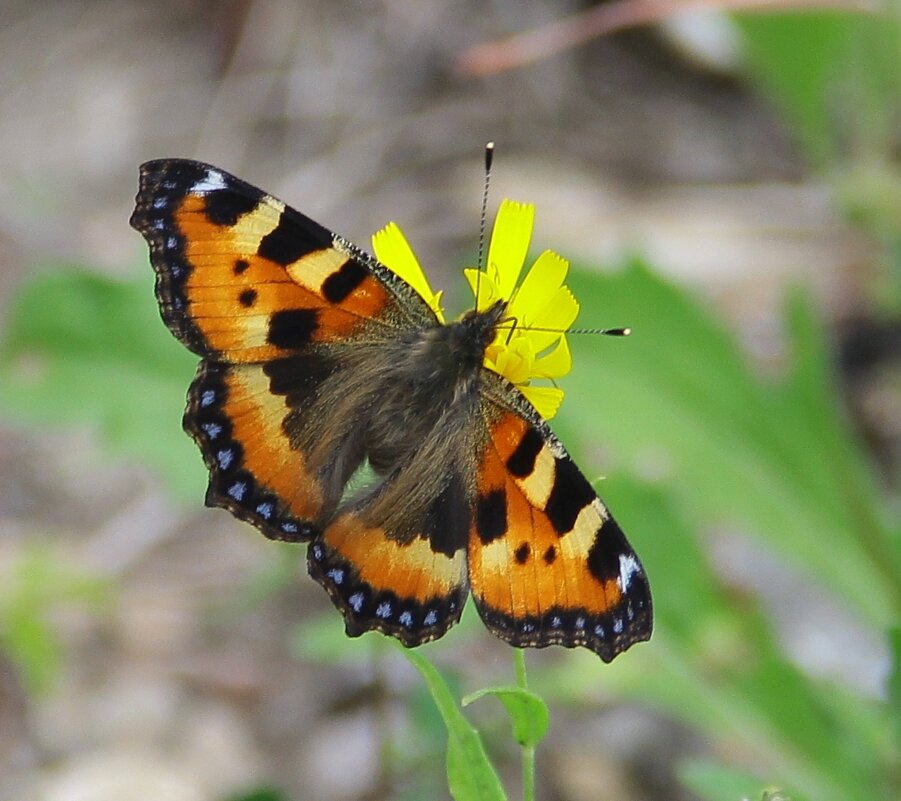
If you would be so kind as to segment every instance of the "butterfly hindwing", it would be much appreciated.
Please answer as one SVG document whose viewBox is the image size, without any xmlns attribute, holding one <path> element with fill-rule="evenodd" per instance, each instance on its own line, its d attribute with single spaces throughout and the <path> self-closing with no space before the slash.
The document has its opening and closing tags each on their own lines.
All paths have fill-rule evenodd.
<svg viewBox="0 0 901 801">
<path fill-rule="evenodd" d="M 467 519 L 459 520 L 462 499 L 453 498 L 455 479 L 451 478 L 445 491 L 429 501 L 425 514 L 415 516 L 414 529 L 401 536 L 368 519 L 370 510 L 366 506 L 340 515 L 308 550 L 309 573 L 323 585 L 344 615 L 347 633 L 353 637 L 373 628 L 393 635 L 410 647 L 442 636 L 460 618 L 467 595 L 465 542 Z"/>
<path fill-rule="evenodd" d="M 473 445 L 466 406 L 461 406 L 432 418 L 424 430 L 409 430 L 402 419 L 376 421 L 369 433 L 373 440 L 369 454 L 377 454 L 385 444 L 409 438 L 405 456 L 389 470 L 374 488 L 349 502 L 310 549 L 308 559 L 311 575 L 323 584 L 344 615 L 348 634 L 354 635 L 373 628 L 394 635 L 410 646 L 439 637 L 459 619 L 468 593 L 466 558 L 474 469 Z M 391 384 L 383 386 L 380 397 L 390 411 Z M 427 409 L 417 410 L 417 418 L 428 419 Z"/>
<path fill-rule="evenodd" d="M 286 359 L 262 364 L 230 364 L 202 362 L 189 391 L 184 426 L 199 446 L 210 474 L 206 501 L 208 506 L 221 506 L 254 525 L 270 538 L 297 541 L 308 541 L 313 533 L 312 521 L 317 518 L 324 501 L 322 487 L 301 450 L 293 447 L 286 433 L 285 423 L 291 412 L 291 385 L 285 386 Z"/>
<path fill-rule="evenodd" d="M 484 622 L 499 636 L 515 645 L 541 647 L 552 644 L 589 647 L 607 661 L 635 642 L 651 637 L 651 596 L 643 567 L 617 524 L 560 443 L 537 414 L 512 387 L 489 376 L 485 380 L 495 387 L 484 395 L 483 411 L 491 444 L 484 449 L 478 472 L 478 490 L 468 551 L 469 577 L 474 599 Z"/>
</svg>

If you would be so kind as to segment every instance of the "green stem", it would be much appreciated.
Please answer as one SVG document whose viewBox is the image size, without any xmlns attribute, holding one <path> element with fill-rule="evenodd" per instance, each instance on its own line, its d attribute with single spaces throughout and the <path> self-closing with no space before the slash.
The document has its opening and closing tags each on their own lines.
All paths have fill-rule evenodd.
<svg viewBox="0 0 901 801">
<path fill-rule="evenodd" d="M 530 745 L 521 745 L 523 801 L 535 801 L 535 747 Z M 523 690 L 528 690 L 525 659 L 525 651 L 521 648 L 514 648 L 514 663 L 517 686 Z"/>
</svg>

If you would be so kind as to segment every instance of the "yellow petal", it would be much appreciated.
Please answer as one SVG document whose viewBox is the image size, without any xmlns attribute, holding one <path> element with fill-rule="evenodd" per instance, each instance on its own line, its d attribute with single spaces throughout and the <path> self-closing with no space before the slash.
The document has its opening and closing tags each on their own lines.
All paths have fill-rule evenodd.
<svg viewBox="0 0 901 801">
<path fill-rule="evenodd" d="M 476 294 L 476 288 L 478 285 L 478 296 L 476 306 L 477 310 L 485 310 L 501 297 L 495 282 L 483 271 L 481 272 L 475 269 L 469 268 L 464 270 L 465 277 L 474 295 Z"/>
<path fill-rule="evenodd" d="M 546 304 L 528 321 L 533 325 L 543 328 L 551 328 L 563 332 L 572 325 L 579 313 L 579 304 L 572 292 L 566 286 L 562 286 L 551 295 Z"/>
<path fill-rule="evenodd" d="M 519 203 L 506 199 L 502 203 L 495 220 L 488 253 L 487 272 L 494 279 L 502 297 L 510 298 L 517 283 L 528 251 L 534 221 L 535 205 Z"/>
<path fill-rule="evenodd" d="M 555 416 L 562 402 L 564 394 L 560 388 L 552 387 L 519 386 L 519 388 L 522 393 L 544 419 L 549 420 Z"/>
<path fill-rule="evenodd" d="M 536 359 L 532 367 L 532 375 L 536 377 L 549 378 L 559 378 L 569 373 L 572 368 L 572 356 L 565 336 L 560 338 L 559 342 L 555 348 L 549 353 Z"/>
<path fill-rule="evenodd" d="M 391 222 L 372 236 L 372 245 L 376 258 L 410 285 L 429 305 L 443 324 L 444 319 L 440 304 L 441 293 L 434 294 L 424 273 L 409 244 L 397 224 Z"/>
<path fill-rule="evenodd" d="M 550 250 L 545 250 L 537 259 L 526 275 L 521 285 L 515 292 L 510 308 L 510 313 L 524 322 L 534 323 L 534 316 L 546 306 L 550 297 L 562 286 L 568 271 L 569 262 Z"/>
<path fill-rule="evenodd" d="M 561 333 L 565 332 L 572 325 L 579 313 L 579 305 L 571 291 L 565 286 L 559 288 L 534 315 L 529 317 L 523 328 L 533 340 L 536 352 L 540 352 L 554 343 Z"/>
<path fill-rule="evenodd" d="M 500 347 L 493 359 L 498 372 L 513 384 L 525 384 L 533 374 L 534 351 L 529 340 L 523 337 L 513 339 L 509 345 Z"/>
</svg>

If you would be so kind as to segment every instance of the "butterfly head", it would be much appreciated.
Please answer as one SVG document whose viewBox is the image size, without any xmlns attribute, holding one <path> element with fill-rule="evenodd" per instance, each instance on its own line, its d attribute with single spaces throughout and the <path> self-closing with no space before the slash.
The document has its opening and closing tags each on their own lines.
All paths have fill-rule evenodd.
<svg viewBox="0 0 901 801">
<path fill-rule="evenodd" d="M 515 385 L 545 419 L 553 418 L 562 401 L 564 392 L 554 382 L 569 372 L 572 362 L 565 335 L 578 314 L 579 304 L 565 283 L 569 262 L 551 251 L 542 252 L 523 277 L 535 214 L 534 205 L 504 200 L 500 206 L 491 236 L 484 270 L 468 269 L 463 272 L 475 295 L 475 309 L 468 312 L 457 322 L 441 327 L 448 329 L 443 336 L 459 336 L 470 344 L 469 354 L 476 351 L 483 357 L 483 365 Z M 406 281 L 429 305 L 439 322 L 445 322 L 441 304 L 441 293 L 432 290 L 412 250 L 397 226 L 392 223 L 373 237 L 373 247 L 378 260 Z M 490 334 L 495 336 L 483 345 L 483 339 Z"/>
<path fill-rule="evenodd" d="M 507 319 L 508 302 L 503 299 L 498 299 L 487 308 L 481 310 L 473 309 L 464 313 L 457 324 L 459 328 L 459 335 L 472 341 L 473 345 L 478 347 L 482 356 L 487 348 L 496 338 L 499 325 Z"/>
<path fill-rule="evenodd" d="M 437 357 L 438 362 L 444 358 L 461 379 L 470 379 L 476 376 L 484 363 L 486 351 L 496 338 L 498 326 L 506 318 L 507 301 L 499 300 L 485 310 L 471 310 L 463 314 L 460 319 L 452 323 L 435 328 L 433 336 L 441 341 L 442 356 Z"/>
</svg>

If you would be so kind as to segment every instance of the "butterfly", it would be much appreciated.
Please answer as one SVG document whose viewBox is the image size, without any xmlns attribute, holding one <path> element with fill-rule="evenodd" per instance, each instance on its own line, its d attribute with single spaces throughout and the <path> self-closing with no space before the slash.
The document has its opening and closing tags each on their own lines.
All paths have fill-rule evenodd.
<svg viewBox="0 0 901 801">
<path fill-rule="evenodd" d="M 272 539 L 308 543 L 307 568 L 342 613 L 349 636 L 377 629 L 411 647 L 441 637 L 458 621 L 470 591 L 482 621 L 497 636 L 516 646 L 586 646 L 606 661 L 652 633 L 652 604 L 645 570 L 616 522 L 537 410 L 514 384 L 484 364 L 486 350 L 509 319 L 503 298 L 445 325 L 425 298 L 395 272 L 344 239 L 266 193 L 214 166 L 173 158 L 144 163 L 131 225 L 148 240 L 161 318 L 172 333 L 202 360 L 189 390 L 183 424 L 200 449 L 209 472 L 206 505 L 225 508 Z"/>
</svg>

